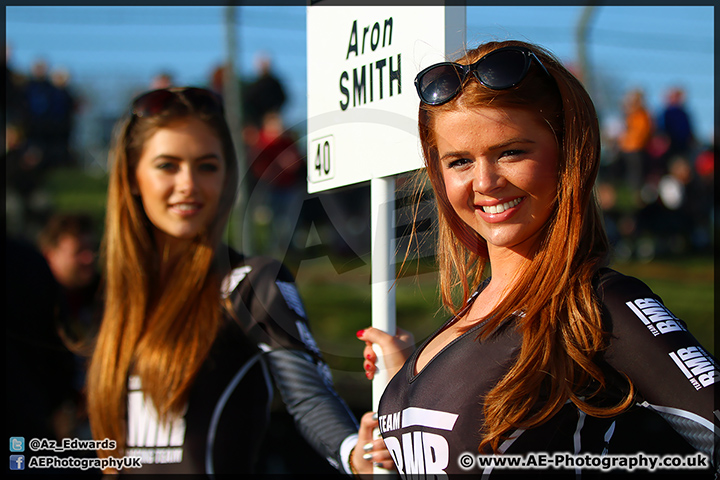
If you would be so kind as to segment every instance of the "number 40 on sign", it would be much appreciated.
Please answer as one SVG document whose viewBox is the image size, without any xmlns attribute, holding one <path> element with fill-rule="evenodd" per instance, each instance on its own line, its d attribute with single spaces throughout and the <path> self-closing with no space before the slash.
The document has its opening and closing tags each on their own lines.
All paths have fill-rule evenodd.
<svg viewBox="0 0 720 480">
<path fill-rule="evenodd" d="M 309 182 L 318 182 L 331 179 L 335 176 L 334 147 L 334 139 L 333 135 L 329 135 L 311 141 L 310 157 L 312 160 L 311 168 L 308 168 Z"/>
</svg>

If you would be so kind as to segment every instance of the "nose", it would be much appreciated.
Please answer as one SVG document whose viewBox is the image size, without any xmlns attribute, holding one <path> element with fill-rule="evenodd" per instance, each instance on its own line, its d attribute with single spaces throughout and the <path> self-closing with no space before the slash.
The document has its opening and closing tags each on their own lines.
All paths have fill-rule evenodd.
<svg viewBox="0 0 720 480">
<path fill-rule="evenodd" d="M 196 173 L 190 166 L 184 165 L 180 170 L 176 178 L 177 184 L 177 188 L 180 193 L 186 194 L 190 194 L 195 190 L 197 182 Z"/>
<path fill-rule="evenodd" d="M 95 258 L 95 254 L 93 250 L 89 249 L 84 249 L 79 252 L 77 259 L 80 263 L 84 265 L 90 265 L 94 262 Z"/>
<path fill-rule="evenodd" d="M 497 163 L 481 159 L 476 161 L 474 170 L 473 185 L 473 190 L 478 193 L 484 194 L 488 194 L 504 186 L 506 182 L 499 169 Z"/>
</svg>

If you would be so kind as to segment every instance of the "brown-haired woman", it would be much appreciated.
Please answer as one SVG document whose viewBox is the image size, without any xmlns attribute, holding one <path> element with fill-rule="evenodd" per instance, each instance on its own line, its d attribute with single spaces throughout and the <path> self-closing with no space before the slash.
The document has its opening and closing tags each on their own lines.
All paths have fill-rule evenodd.
<svg viewBox="0 0 720 480">
<path fill-rule="evenodd" d="M 592 101 L 579 81 L 551 54 L 538 46 L 518 41 L 490 42 L 469 51 L 456 62 L 432 65 L 418 74 L 415 82 L 420 96 L 419 127 L 427 174 L 436 197 L 438 217 L 438 258 L 442 299 L 453 317 L 431 336 L 402 365 L 393 360 L 408 343 L 402 336 L 392 337 L 372 327 L 357 334 L 365 343 L 365 367 L 372 378 L 377 358 L 369 345 L 379 343 L 393 376 L 379 404 L 380 429 L 400 473 L 494 473 L 501 469 L 478 464 L 479 454 L 563 453 L 569 456 L 523 458 L 525 470 L 537 467 L 600 472 L 598 456 L 583 464 L 580 454 L 669 453 L 703 453 L 717 466 L 718 420 L 713 414 L 719 366 L 643 282 L 606 268 L 609 248 L 593 189 L 600 158 L 599 126 Z M 627 457 L 615 467 L 629 467 Z"/>
<path fill-rule="evenodd" d="M 103 457 L 139 457 L 142 468 L 122 468 L 129 473 L 252 473 L 268 422 L 273 379 L 304 437 L 340 471 L 372 472 L 372 462 L 392 464 L 381 444 L 371 460 L 364 459 L 365 450 L 354 446 L 372 444 L 372 414 L 363 416 L 359 433 L 356 421 L 332 387 L 328 371 L 313 340 L 293 278 L 280 263 L 267 258 L 246 258 L 220 242 L 236 195 L 239 175 L 233 144 L 220 99 L 209 91 L 197 88 L 174 88 L 150 91 L 134 100 L 130 114 L 119 123 L 112 155 L 103 255 L 106 288 L 104 314 L 88 373 L 88 411 L 94 438 L 114 441 L 114 447 L 97 452 Z M 122 465 L 108 464 L 109 471 Z"/>
</svg>

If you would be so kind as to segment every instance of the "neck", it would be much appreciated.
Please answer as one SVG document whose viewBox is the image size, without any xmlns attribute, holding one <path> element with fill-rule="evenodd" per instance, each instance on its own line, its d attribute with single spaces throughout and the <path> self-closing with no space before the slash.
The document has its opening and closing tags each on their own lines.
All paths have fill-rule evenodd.
<svg viewBox="0 0 720 480">
<path fill-rule="evenodd" d="M 488 250 L 491 273 L 491 280 L 481 292 L 463 321 L 457 325 L 465 324 L 470 325 L 488 316 L 502 301 L 511 290 L 518 279 L 518 273 L 529 259 L 513 250 L 505 248 L 494 248 L 488 244 Z"/>
<path fill-rule="evenodd" d="M 493 248 L 489 246 L 488 250 L 491 273 L 491 283 L 488 287 L 492 286 L 491 291 L 501 292 L 509 290 L 518 279 L 518 274 L 530 260 L 527 256 L 514 250 L 506 248 Z"/>
</svg>

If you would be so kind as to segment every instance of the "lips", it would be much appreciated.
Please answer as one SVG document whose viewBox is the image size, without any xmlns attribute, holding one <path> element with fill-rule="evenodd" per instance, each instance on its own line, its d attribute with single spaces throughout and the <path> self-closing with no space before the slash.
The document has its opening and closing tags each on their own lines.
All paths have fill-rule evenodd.
<svg viewBox="0 0 720 480">
<path fill-rule="evenodd" d="M 199 204 L 191 203 L 185 203 L 181 204 L 176 204 L 171 207 L 176 208 L 182 210 L 191 210 L 199 208 Z"/>
<path fill-rule="evenodd" d="M 480 206 L 481 210 L 486 213 L 493 214 L 498 214 L 502 213 L 507 210 L 516 206 L 523 200 L 523 197 L 519 197 L 504 203 L 492 205 Z"/>
<path fill-rule="evenodd" d="M 180 215 L 185 216 L 192 215 L 200 211 L 202 207 L 202 203 L 192 202 L 183 202 L 181 203 L 171 204 L 170 209 Z"/>
</svg>

